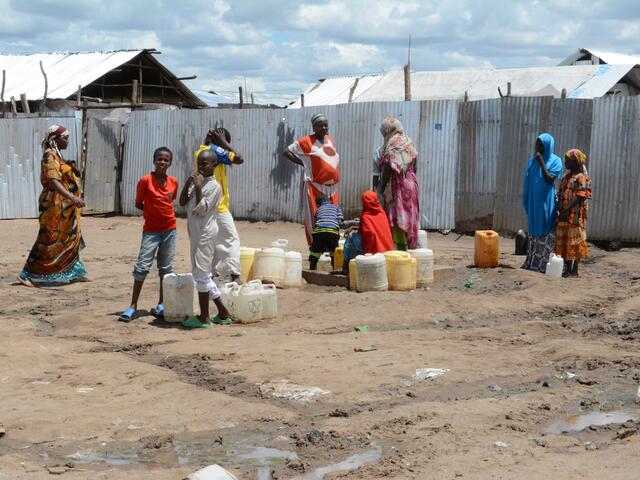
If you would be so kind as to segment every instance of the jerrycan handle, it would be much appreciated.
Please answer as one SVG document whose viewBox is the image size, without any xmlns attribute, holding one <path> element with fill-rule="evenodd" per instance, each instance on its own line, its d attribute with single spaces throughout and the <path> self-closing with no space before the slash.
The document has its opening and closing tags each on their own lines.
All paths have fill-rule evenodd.
<svg viewBox="0 0 640 480">
<path fill-rule="evenodd" d="M 239 285 L 236 283 L 238 282 L 231 282 L 224 284 L 224 286 L 225 289 L 234 290 L 239 288 Z"/>
<path fill-rule="evenodd" d="M 252 280 L 247 283 L 247 286 L 254 288 L 260 289 L 264 288 L 264 285 L 263 285 L 261 280 L 257 279 L 256 280 Z"/>
</svg>

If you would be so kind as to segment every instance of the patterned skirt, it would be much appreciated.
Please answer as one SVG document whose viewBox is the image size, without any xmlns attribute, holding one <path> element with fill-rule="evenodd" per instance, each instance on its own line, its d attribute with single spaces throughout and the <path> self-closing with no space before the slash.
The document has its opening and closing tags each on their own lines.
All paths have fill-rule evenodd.
<svg viewBox="0 0 640 480">
<path fill-rule="evenodd" d="M 559 222 L 557 226 L 556 235 L 556 240 L 555 253 L 560 256 L 566 261 L 580 260 L 588 256 L 588 247 L 586 241 L 586 229 L 577 225 L 571 225 L 566 222 Z"/>
<path fill-rule="evenodd" d="M 550 233 L 546 236 L 542 237 L 528 237 L 527 256 L 522 268 L 542 273 L 546 273 L 546 267 L 551 254 L 554 250 L 556 241 L 556 237 L 554 233 Z"/>
</svg>

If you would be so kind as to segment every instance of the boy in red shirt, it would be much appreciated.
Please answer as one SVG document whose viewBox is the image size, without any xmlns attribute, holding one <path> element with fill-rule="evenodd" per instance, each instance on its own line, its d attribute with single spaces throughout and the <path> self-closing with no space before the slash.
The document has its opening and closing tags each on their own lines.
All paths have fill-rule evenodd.
<svg viewBox="0 0 640 480">
<path fill-rule="evenodd" d="M 172 162 L 172 152 L 166 147 L 161 147 L 155 150 L 153 158 L 155 170 L 141 178 L 138 182 L 135 203 L 136 208 L 142 210 L 145 222 L 139 255 L 133 271 L 134 283 L 131 304 L 118 318 L 121 322 L 129 322 L 134 318 L 137 308 L 138 301 L 144 281 L 152 266 L 154 258 L 157 257 L 157 264 L 160 277 L 159 304 L 150 312 L 160 318 L 164 313 L 162 280 L 165 275 L 173 272 L 172 263 L 175 255 L 176 245 L 176 219 L 173 204 L 177 196 L 178 183 L 176 178 L 166 174 Z"/>
</svg>

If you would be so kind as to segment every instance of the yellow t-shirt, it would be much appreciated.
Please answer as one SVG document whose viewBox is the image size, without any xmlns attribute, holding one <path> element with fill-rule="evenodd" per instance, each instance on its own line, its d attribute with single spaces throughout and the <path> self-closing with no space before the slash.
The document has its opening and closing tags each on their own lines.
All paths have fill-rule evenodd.
<svg viewBox="0 0 640 480">
<path fill-rule="evenodd" d="M 229 152 L 215 145 L 202 145 L 194 152 L 194 159 L 197 169 L 197 158 L 200 152 L 209 149 L 217 155 L 218 159 L 218 164 L 214 169 L 214 177 L 221 187 L 222 195 L 217 211 L 220 213 L 229 212 L 229 202 L 228 179 L 226 165 L 231 165 L 235 156 L 234 152 Z"/>
</svg>

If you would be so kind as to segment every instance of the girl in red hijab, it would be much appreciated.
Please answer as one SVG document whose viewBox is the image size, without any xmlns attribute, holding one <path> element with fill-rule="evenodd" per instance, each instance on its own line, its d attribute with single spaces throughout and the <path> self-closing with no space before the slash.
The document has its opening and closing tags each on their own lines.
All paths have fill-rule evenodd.
<svg viewBox="0 0 640 480">
<path fill-rule="evenodd" d="M 352 231 L 347 237 L 344 247 L 344 257 L 343 272 L 348 271 L 348 262 L 357 256 L 368 253 L 372 254 L 385 252 L 394 250 L 394 244 L 388 219 L 386 214 L 380 205 L 377 194 L 372 191 L 367 191 L 362 194 L 362 211 L 358 231 Z"/>
</svg>

